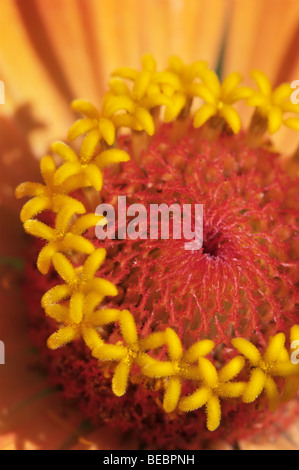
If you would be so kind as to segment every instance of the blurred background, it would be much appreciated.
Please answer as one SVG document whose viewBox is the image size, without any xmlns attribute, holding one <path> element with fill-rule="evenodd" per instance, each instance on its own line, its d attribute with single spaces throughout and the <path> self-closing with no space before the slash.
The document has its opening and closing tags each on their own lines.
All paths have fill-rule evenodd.
<svg viewBox="0 0 299 470">
<path fill-rule="evenodd" d="M 38 368 L 38 361 L 27 334 L 25 309 L 20 288 L 23 275 L 23 256 L 27 243 L 17 214 L 22 203 L 14 199 L 14 187 L 22 181 L 39 179 L 37 161 L 48 151 L 51 140 L 64 139 L 68 128 L 75 118 L 68 105 L 73 98 L 86 98 L 99 105 L 111 72 L 121 65 L 139 67 L 143 53 L 151 53 L 156 57 L 159 67 L 166 67 L 169 56 L 178 55 L 187 63 L 203 59 L 223 77 L 230 72 L 238 71 L 243 74 L 245 83 L 253 85 L 249 75 L 251 69 L 258 68 L 267 73 L 274 85 L 299 79 L 299 0 L 0 0 L 0 79 L 5 84 L 5 104 L 0 104 L 0 292 L 1 297 L 0 338 L 5 344 L 6 364 L 0 366 L 0 448 L 89 448 L 96 447 L 109 449 L 134 448 L 134 442 L 123 442 L 122 437 L 99 431 L 91 433 L 86 440 L 83 436 L 86 430 L 81 416 L 68 409 L 48 387 L 46 379 Z M 266 436 L 258 437 L 253 441 L 239 443 L 240 448 L 299 448 L 298 433 L 295 428 L 281 434 L 273 443 Z M 278 147 L 286 152 L 298 144 L 294 139 L 294 134 L 282 130 L 276 138 Z M 219 443 L 219 447 L 227 448 L 226 443 Z"/>
</svg>

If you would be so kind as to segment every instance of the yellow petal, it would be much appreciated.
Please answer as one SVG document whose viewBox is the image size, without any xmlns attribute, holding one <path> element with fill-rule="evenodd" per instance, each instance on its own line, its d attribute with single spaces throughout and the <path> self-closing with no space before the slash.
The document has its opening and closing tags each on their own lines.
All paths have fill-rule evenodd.
<svg viewBox="0 0 299 470">
<path fill-rule="evenodd" d="M 292 117 L 284 120 L 284 124 L 291 129 L 295 130 L 295 131 L 299 132 L 299 118 Z"/>
<path fill-rule="evenodd" d="M 201 78 L 204 84 L 206 85 L 216 98 L 219 98 L 221 90 L 221 86 L 217 75 L 214 71 L 207 69 L 208 70 L 203 70 L 201 74 Z"/>
<path fill-rule="evenodd" d="M 271 107 L 271 108 L 268 114 L 268 130 L 271 135 L 272 135 L 277 132 L 280 128 L 282 124 L 283 120 L 283 114 L 281 109 L 277 107 Z"/>
<path fill-rule="evenodd" d="M 236 349 L 249 360 L 252 365 L 254 366 L 258 365 L 262 358 L 261 355 L 256 347 L 251 343 L 247 340 L 243 338 L 236 338 L 231 341 L 231 342 L 235 349 Z"/>
<path fill-rule="evenodd" d="M 238 86 L 242 79 L 242 77 L 240 73 L 235 72 L 230 74 L 223 80 L 221 88 L 223 98 L 224 98 L 228 95 Z"/>
<path fill-rule="evenodd" d="M 93 129 L 87 134 L 82 143 L 80 151 L 80 158 L 82 163 L 86 163 L 90 162 L 95 154 L 95 151 L 100 140 L 101 136 L 100 131 L 97 129 Z"/>
<path fill-rule="evenodd" d="M 97 166 L 101 169 L 116 163 L 125 162 L 129 161 L 130 157 L 127 152 L 124 151 L 119 149 L 110 149 L 105 151 L 104 151 L 96 158 L 96 162 Z"/>
<path fill-rule="evenodd" d="M 203 387 L 198 390 L 192 394 L 186 397 L 182 398 L 180 402 L 179 403 L 179 410 L 187 412 L 195 410 L 205 405 L 210 397 L 210 393 L 208 389 Z"/>
<path fill-rule="evenodd" d="M 54 304 L 59 302 L 64 299 L 68 298 L 70 294 L 70 289 L 68 288 L 70 287 L 65 284 L 61 285 L 58 285 L 54 287 L 48 291 L 44 294 L 41 300 L 42 305 L 46 312 L 47 314 L 47 307 L 51 306 Z"/>
<path fill-rule="evenodd" d="M 168 354 L 172 361 L 179 361 L 181 358 L 183 354 L 183 350 L 180 338 L 178 336 L 173 329 L 169 328 L 168 327 L 165 331 L 165 336 L 168 347 Z"/>
<path fill-rule="evenodd" d="M 68 162 L 63 164 L 57 169 L 57 170 L 54 177 L 54 184 L 58 186 L 59 185 L 63 184 L 67 179 L 77 174 L 81 174 L 79 173 L 82 172 L 80 163 L 76 162 Z"/>
<path fill-rule="evenodd" d="M 253 70 L 251 73 L 252 78 L 253 78 L 257 85 L 259 90 L 263 95 L 270 96 L 272 92 L 272 86 L 269 79 L 268 78 L 264 73 L 258 70 Z"/>
<path fill-rule="evenodd" d="M 155 132 L 155 128 L 153 119 L 151 115 L 148 110 L 144 109 L 145 108 L 138 107 L 135 112 L 134 115 L 137 121 L 140 125 L 142 128 L 148 135 L 153 136 Z"/>
<path fill-rule="evenodd" d="M 121 319 L 120 318 L 122 312 L 120 310 L 114 309 L 100 309 L 89 313 L 88 319 L 92 324 L 96 326 L 100 326 L 107 325 L 111 323 L 117 322 Z M 86 299 L 86 303 L 88 303 L 88 296 Z"/>
<path fill-rule="evenodd" d="M 263 371 L 259 369 L 255 369 L 252 373 L 248 384 L 244 393 L 243 398 L 244 403 L 251 403 L 256 400 L 262 392 L 264 388 L 266 381 L 266 376 Z"/>
<path fill-rule="evenodd" d="M 152 74 L 148 71 L 147 70 L 143 70 L 143 71 L 139 73 L 134 82 L 134 84 L 132 92 L 134 99 L 139 100 L 145 95 L 148 87 L 149 86 Z"/>
<path fill-rule="evenodd" d="M 192 95 L 195 96 L 202 98 L 207 104 L 211 105 L 216 106 L 217 100 L 211 91 L 206 85 L 194 83 L 190 89 L 190 92 L 192 89 Z"/>
<path fill-rule="evenodd" d="M 46 314 L 50 317 L 61 323 L 67 322 L 69 319 L 69 307 L 65 305 L 56 304 L 48 307 L 47 310 Z"/>
<path fill-rule="evenodd" d="M 70 261 L 66 258 L 66 256 L 60 253 L 56 253 L 53 257 L 53 264 L 56 270 L 63 280 L 67 283 L 72 283 L 76 277 L 76 273 L 74 268 Z"/>
<path fill-rule="evenodd" d="M 235 398 L 242 397 L 246 389 L 247 383 L 245 382 L 234 382 L 230 383 L 223 383 L 217 390 L 219 396 L 225 398 Z"/>
<path fill-rule="evenodd" d="M 133 101 L 130 97 L 126 96 L 112 96 L 114 97 L 109 97 L 105 102 L 103 106 L 103 110 L 104 116 L 105 118 L 109 118 L 119 111 L 125 111 L 131 114 L 133 114 L 135 109 L 135 105 Z"/>
<path fill-rule="evenodd" d="M 293 377 L 289 377 L 286 381 L 281 400 L 285 403 L 286 402 L 292 399 L 296 396 L 298 390 L 299 384 L 299 379 L 298 375 Z"/>
<path fill-rule="evenodd" d="M 138 339 L 137 331 L 135 323 L 135 320 L 133 316 L 129 311 L 125 310 L 120 313 L 120 326 L 122 335 L 127 345 L 131 346 L 132 345 L 136 343 L 137 343 Z"/>
<path fill-rule="evenodd" d="M 209 387 L 213 387 L 217 386 L 218 382 L 218 376 L 217 371 L 215 367 L 208 359 L 200 357 L 198 362 L 199 366 L 199 372 L 204 381 Z"/>
<path fill-rule="evenodd" d="M 155 332 L 140 340 L 140 348 L 144 350 L 144 351 L 148 350 L 157 349 L 161 347 L 166 344 L 166 341 L 165 332 Z"/>
<path fill-rule="evenodd" d="M 102 173 L 100 170 L 96 165 L 91 163 L 86 167 L 84 171 L 89 181 L 91 186 L 97 191 L 101 191 L 103 183 L 103 178 Z"/>
<path fill-rule="evenodd" d="M 244 357 L 240 356 L 236 356 L 236 357 L 229 361 L 219 372 L 219 380 L 222 382 L 227 382 L 231 380 L 237 376 L 241 371 L 244 367 L 245 363 L 245 361 Z"/>
<path fill-rule="evenodd" d="M 194 344 L 185 352 L 184 357 L 184 361 L 191 363 L 198 361 L 199 357 L 202 357 L 207 355 L 214 349 L 215 345 L 213 341 L 206 339 L 208 340 L 205 340 L 199 341 Z"/>
<path fill-rule="evenodd" d="M 76 329 L 72 327 L 68 326 L 68 327 L 61 328 L 56 332 L 49 337 L 47 341 L 48 348 L 54 350 L 59 348 L 69 343 L 74 340 L 78 337 Z"/>
<path fill-rule="evenodd" d="M 72 225 L 70 229 L 71 232 L 76 235 L 81 235 L 87 230 L 92 227 L 94 227 L 98 224 L 103 226 L 106 225 L 107 221 L 105 217 L 90 213 L 78 218 Z"/>
<path fill-rule="evenodd" d="M 70 318 L 73 323 L 78 324 L 82 321 L 83 315 L 84 295 L 84 294 L 80 292 L 76 292 L 71 296 L 70 303 Z"/>
<path fill-rule="evenodd" d="M 233 107 L 229 105 L 223 104 L 223 105 L 219 112 L 220 114 L 225 120 L 235 134 L 239 133 L 241 128 L 241 120 L 238 113 Z"/>
<path fill-rule="evenodd" d="M 76 138 L 89 132 L 93 129 L 97 127 L 97 123 L 94 119 L 90 119 L 86 118 L 88 119 L 80 119 L 75 122 L 70 128 L 68 132 L 68 140 L 71 141 L 75 140 Z"/>
<path fill-rule="evenodd" d="M 249 106 L 258 107 L 263 109 L 268 107 L 270 103 L 269 98 L 261 93 L 255 92 L 257 93 L 254 93 L 247 99 L 246 104 Z"/>
<path fill-rule="evenodd" d="M 55 230 L 52 228 L 41 222 L 37 220 L 27 220 L 24 224 L 24 228 L 26 232 L 36 237 L 38 237 L 48 241 L 54 238 L 55 234 Z"/>
<path fill-rule="evenodd" d="M 114 144 L 115 140 L 115 128 L 111 120 L 103 118 L 99 120 L 99 129 L 102 136 L 106 143 L 111 146 Z"/>
<path fill-rule="evenodd" d="M 279 404 L 280 399 L 279 394 L 278 388 L 275 382 L 271 377 L 267 377 L 265 384 L 265 392 L 267 396 L 269 403 L 269 407 L 272 412 L 276 410 Z"/>
<path fill-rule="evenodd" d="M 112 76 L 119 77 L 126 79 L 134 80 L 136 79 L 138 75 L 138 71 L 132 68 L 128 67 L 118 67 L 112 74 Z"/>
<path fill-rule="evenodd" d="M 30 196 L 30 197 L 43 195 L 45 191 L 45 187 L 42 184 L 38 183 L 29 182 L 25 182 L 20 184 L 19 184 L 15 190 L 15 195 L 17 199 Z"/>
<path fill-rule="evenodd" d="M 270 338 L 268 346 L 263 357 L 264 361 L 269 362 L 273 362 L 277 361 L 278 358 L 282 351 L 284 347 L 285 341 L 285 335 L 282 333 L 280 333 Z"/>
<path fill-rule="evenodd" d="M 219 427 L 221 420 L 221 407 L 219 398 L 216 396 L 211 396 L 208 400 L 206 405 L 207 419 L 207 427 L 210 432 L 214 431 Z"/>
<path fill-rule="evenodd" d="M 290 84 L 288 83 L 283 83 L 274 90 L 272 96 L 272 101 L 274 105 L 279 106 L 287 99 L 291 97 L 292 89 Z"/>
<path fill-rule="evenodd" d="M 48 155 L 46 155 L 41 159 L 40 164 L 40 169 L 42 176 L 44 180 L 47 185 L 51 185 L 53 180 L 53 177 L 56 170 L 56 166 L 54 161 L 52 157 Z"/>
<path fill-rule="evenodd" d="M 51 144 L 51 149 L 53 153 L 55 153 L 61 157 L 63 161 L 67 162 L 74 163 L 78 162 L 78 157 L 76 153 L 75 153 L 73 149 L 65 143 L 61 141 L 58 141 Z"/>
<path fill-rule="evenodd" d="M 294 364 L 290 361 L 286 361 L 288 362 L 284 362 L 278 363 L 272 367 L 271 371 L 271 375 L 275 377 L 288 377 L 294 375 L 299 375 L 299 364 Z M 298 356 L 298 354 L 295 355 Z"/>
<path fill-rule="evenodd" d="M 20 219 L 24 224 L 27 220 L 32 218 L 44 211 L 50 209 L 52 205 L 50 199 L 45 196 L 37 196 L 27 202 L 23 207 L 20 214 Z"/>
<path fill-rule="evenodd" d="M 92 350 L 96 348 L 98 348 L 104 345 L 104 342 L 99 335 L 95 328 L 90 328 L 84 327 L 82 333 L 83 331 L 83 339 L 86 345 Z"/>
<path fill-rule="evenodd" d="M 95 278 L 89 281 L 89 286 L 90 290 L 93 290 L 97 291 L 104 296 L 115 296 L 119 293 L 118 292 L 117 288 L 111 282 L 104 279 L 99 278 Z"/>
<path fill-rule="evenodd" d="M 291 328 L 290 333 L 290 341 L 291 343 L 295 341 L 299 341 L 299 325 L 295 325 Z"/>
<path fill-rule="evenodd" d="M 43 275 L 47 274 L 50 268 L 52 261 L 53 256 L 57 251 L 57 245 L 54 243 L 50 243 L 43 247 L 38 256 L 37 262 L 37 266 L 39 270 Z"/>
<path fill-rule="evenodd" d="M 166 390 L 164 395 L 163 406 L 165 413 L 169 413 L 173 412 L 176 408 L 178 404 L 180 398 L 181 390 L 181 383 L 180 379 L 176 378 L 170 378 L 166 387 Z"/>
<path fill-rule="evenodd" d="M 142 369 L 142 372 L 145 376 L 155 378 L 169 377 L 175 375 L 177 371 L 176 370 L 175 366 L 172 362 L 168 361 L 159 361 L 146 355 L 145 356 L 142 361 L 146 363 Z"/>
<path fill-rule="evenodd" d="M 201 127 L 204 124 L 212 117 L 217 114 L 217 109 L 215 105 L 209 104 L 203 104 L 196 112 L 194 116 L 194 127 L 197 128 Z"/>
<path fill-rule="evenodd" d="M 92 355 L 98 359 L 104 361 L 120 361 L 126 357 L 127 355 L 127 349 L 124 347 L 120 345 L 105 344 L 99 348 L 95 348 L 93 351 Z"/>
<path fill-rule="evenodd" d="M 68 251 L 70 250 L 83 253 L 86 254 L 91 254 L 95 249 L 93 243 L 85 238 L 81 236 L 76 235 L 69 233 L 65 238 L 61 244 L 63 251 Z"/>
<path fill-rule="evenodd" d="M 81 113 L 92 119 L 101 117 L 100 116 L 100 114 L 96 107 L 86 100 L 79 99 L 72 101 L 72 108 L 73 110 Z"/>
<path fill-rule="evenodd" d="M 112 383 L 112 389 L 114 394 L 119 397 L 123 396 L 126 393 L 131 365 L 132 364 L 128 361 L 121 361 L 117 366 L 114 372 Z"/>
<path fill-rule="evenodd" d="M 225 101 L 229 103 L 230 104 L 232 104 L 238 101 L 249 98 L 255 93 L 253 89 L 249 87 L 243 87 L 241 86 L 230 92 Z"/>
<path fill-rule="evenodd" d="M 83 272 L 83 276 L 88 279 L 92 279 L 104 261 L 106 257 L 106 250 L 103 248 L 98 248 L 87 258 L 84 264 Z"/>
<path fill-rule="evenodd" d="M 181 93 L 177 93 L 171 98 L 170 102 L 171 104 L 166 107 L 164 115 L 164 120 L 167 124 L 168 123 L 176 119 L 179 115 L 185 106 L 187 101 L 185 95 Z"/>
</svg>

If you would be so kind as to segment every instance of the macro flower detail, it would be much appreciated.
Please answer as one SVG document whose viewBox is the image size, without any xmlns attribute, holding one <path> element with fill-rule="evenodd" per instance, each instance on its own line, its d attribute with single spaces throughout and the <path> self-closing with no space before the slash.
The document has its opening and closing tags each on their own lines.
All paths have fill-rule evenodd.
<svg viewBox="0 0 299 470">
<path fill-rule="evenodd" d="M 23 223 L 44 211 L 50 210 L 57 214 L 68 203 L 73 209 L 73 213 L 83 213 L 86 211 L 82 209 L 82 203 L 71 197 L 68 194 L 78 188 L 76 182 L 72 182 L 63 186 L 55 184 L 54 179 L 56 171 L 56 166 L 53 158 L 49 156 L 46 156 L 41 159 L 40 166 L 41 173 L 44 180 L 45 184 L 28 182 L 22 183 L 16 188 L 16 197 L 21 198 L 27 196 L 33 197 L 23 206 L 20 216 L 21 220 Z"/>
<path fill-rule="evenodd" d="M 130 371 L 133 364 L 141 365 L 146 359 L 146 355 L 139 340 L 134 318 L 129 311 L 108 311 L 105 313 L 99 312 L 101 319 L 101 325 L 106 325 L 112 323 L 119 322 L 121 332 L 125 345 L 121 344 L 103 344 L 93 349 L 92 355 L 101 361 L 109 361 L 118 362 L 113 374 L 112 389 L 115 395 L 120 397 L 125 394 L 127 388 Z"/>
<path fill-rule="evenodd" d="M 221 418 L 221 409 L 220 398 L 240 398 L 244 392 L 245 386 L 245 382 L 230 382 L 239 375 L 245 364 L 244 357 L 237 356 L 230 361 L 218 372 L 214 366 L 207 358 L 200 358 L 198 363 L 199 369 L 199 374 L 202 379 L 200 387 L 192 394 L 182 399 L 179 404 L 180 411 L 193 411 L 206 405 L 207 421 L 207 428 L 211 431 L 216 430 L 220 424 Z"/>
<path fill-rule="evenodd" d="M 62 142 L 56 142 L 51 145 L 52 151 L 60 156 L 64 162 L 56 171 L 54 177 L 54 183 L 57 185 L 62 185 L 69 179 L 76 176 L 81 188 L 92 186 L 96 191 L 100 191 L 102 187 L 102 176 L 101 169 L 112 164 L 129 160 L 128 154 L 122 150 L 114 149 L 105 150 L 98 155 L 94 156 L 96 145 L 92 142 L 85 140 L 81 146 L 80 157 L 66 144 Z"/>
<path fill-rule="evenodd" d="M 254 345 L 245 339 L 241 338 L 236 338 L 232 340 L 233 346 L 249 360 L 252 368 L 250 379 L 243 396 L 244 403 L 251 403 L 265 390 L 271 410 L 275 410 L 279 402 L 279 391 L 273 377 L 286 377 L 290 375 L 298 373 L 299 369 L 290 362 L 289 354 L 285 347 L 285 334 L 279 333 L 270 339 L 267 349 L 263 356 Z"/>
<path fill-rule="evenodd" d="M 265 120 L 265 125 L 271 135 L 278 131 L 283 124 L 288 127 L 297 131 L 299 131 L 299 117 L 297 117 L 299 113 L 299 105 L 293 104 L 291 100 L 292 89 L 290 84 L 286 83 L 279 85 L 274 91 L 267 76 L 262 71 L 254 70 L 251 74 L 258 88 L 247 100 L 247 105 L 257 107 L 257 114 L 256 119 L 261 118 Z M 293 113 L 293 117 L 285 117 L 285 113 Z M 262 127 L 261 122 L 258 126 Z"/>
<path fill-rule="evenodd" d="M 250 88 L 241 85 L 241 74 L 231 73 L 222 81 L 202 60 L 186 66 L 178 57 L 172 57 L 166 69 L 158 72 L 154 57 L 147 55 L 143 59 L 141 71 L 126 67 L 115 70 L 101 105 L 82 100 L 73 101 L 72 108 L 83 115 L 70 129 L 68 135 L 69 144 L 59 141 L 52 144 L 51 149 L 63 162 L 57 169 L 52 157 L 44 157 L 40 165 L 45 184 L 24 183 L 16 189 L 17 196 L 29 195 L 36 197 L 24 206 L 21 215 L 26 232 L 47 241 L 38 256 L 37 267 L 51 287 L 48 291 L 43 284 L 41 304 L 46 313 L 43 335 L 50 350 L 57 349 L 53 369 L 56 380 L 65 386 L 68 376 L 73 384 L 81 367 L 88 378 L 83 397 L 78 398 L 89 416 L 98 422 L 107 403 L 109 418 L 115 414 L 114 394 L 129 406 L 121 410 L 119 418 L 125 429 L 132 415 L 137 423 L 144 418 L 179 432 L 180 426 L 196 430 L 202 423 L 205 408 L 207 431 L 222 433 L 220 422 L 250 422 L 256 413 L 263 422 L 266 412 L 261 405 L 264 391 L 272 410 L 295 395 L 298 389 L 298 367 L 291 363 L 285 335 L 291 330 L 291 340 L 297 336 L 298 273 L 298 248 L 296 236 L 298 229 L 298 182 L 281 163 L 279 156 L 262 144 L 254 146 L 250 138 L 252 128 L 243 130 L 241 119 L 234 106 L 240 99 L 258 107 L 258 113 L 266 119 L 272 133 L 278 130 L 278 107 L 285 112 L 296 109 L 286 104 L 287 88 L 284 84 L 272 93 L 262 73 L 254 72 L 260 95 L 267 94 L 267 104 Z M 127 196 L 133 203 L 142 204 L 147 209 L 150 204 L 176 204 L 181 209 L 186 204 L 202 202 L 205 208 L 202 246 L 187 251 L 184 237 L 129 239 L 116 237 L 99 241 L 90 229 L 106 219 L 92 215 L 94 201 L 100 200 L 116 208 L 118 195 Z M 113 394 L 98 394 L 99 387 L 104 390 L 111 376 Z M 56 370 L 63 370 L 75 358 L 74 365 L 59 379 Z M 191 111 L 194 98 L 201 98 L 204 103 Z M 40 279 L 35 267 L 30 266 L 30 277 Z M 255 114 L 252 121 L 264 131 L 265 121 L 259 124 Z M 39 326 L 40 313 L 33 312 L 34 319 Z M 196 234 L 196 221 L 192 214 L 191 224 Z M 54 211 L 53 221 L 46 211 Z M 259 350 L 268 343 L 264 354 Z M 84 358 L 78 366 L 77 357 Z"/>
<path fill-rule="evenodd" d="M 96 107 L 86 100 L 74 100 L 72 103 L 73 110 L 83 114 L 87 117 L 78 120 L 70 127 L 68 134 L 68 140 L 72 141 L 79 137 L 87 134 L 82 146 L 83 150 L 83 155 L 85 155 L 85 147 L 90 148 L 90 147 L 94 148 L 102 141 L 111 147 L 114 144 L 116 131 L 113 122 L 109 119 L 102 117 Z"/>
<path fill-rule="evenodd" d="M 54 304 L 66 299 L 70 299 L 70 318 L 74 323 L 78 324 L 82 321 L 84 304 L 88 299 L 87 295 L 93 293 L 98 297 L 98 303 L 102 301 L 105 296 L 117 296 L 117 290 L 115 286 L 107 280 L 95 277 L 96 272 L 105 259 L 106 253 L 105 249 L 99 248 L 89 255 L 83 265 L 75 269 L 66 256 L 60 253 L 55 253 L 52 259 L 54 267 L 65 283 L 56 286 L 49 290 L 42 298 L 42 304 L 46 312 Z"/>
<path fill-rule="evenodd" d="M 208 70 L 204 70 L 201 75 L 201 78 L 203 83 L 196 85 L 195 94 L 204 100 L 205 104 L 198 109 L 194 116 L 194 125 L 196 128 L 200 127 L 213 117 L 220 117 L 232 130 L 236 134 L 241 130 L 241 120 L 238 113 L 232 105 L 239 101 L 247 98 L 252 95 L 252 90 L 248 87 L 238 87 L 242 79 L 241 75 L 238 73 L 232 73 L 226 77 L 222 84 L 220 82 L 215 72 Z"/>
<path fill-rule="evenodd" d="M 78 218 L 71 223 L 74 213 L 74 209 L 73 205 L 65 205 L 57 215 L 55 222 L 55 228 L 50 227 L 44 223 L 33 219 L 27 220 L 24 224 L 24 229 L 30 234 L 43 239 L 48 242 L 40 251 L 37 261 L 37 266 L 42 274 L 47 274 L 49 270 L 54 254 L 58 252 L 62 253 L 64 252 L 75 251 L 87 254 L 91 254 L 95 249 L 94 245 L 88 240 L 81 235 L 90 228 L 100 224 L 104 225 L 106 221 L 104 217 L 91 214 L 87 214 Z M 85 209 L 83 205 L 78 202 L 78 206 L 77 213 L 84 213 Z"/>
<path fill-rule="evenodd" d="M 182 386 L 184 379 L 198 379 L 198 371 L 196 366 L 192 365 L 201 357 L 208 355 L 215 346 L 213 342 L 209 340 L 203 340 L 194 344 L 184 353 L 180 339 L 173 329 L 167 328 L 164 333 L 157 334 L 155 348 L 167 345 L 169 361 L 162 361 L 149 357 L 142 369 L 143 375 L 154 378 L 162 378 L 166 379 L 165 391 L 163 403 L 164 410 L 168 413 L 173 412 L 176 408 L 180 398 Z"/>
<path fill-rule="evenodd" d="M 48 347 L 53 350 L 61 347 L 77 339 L 82 338 L 87 346 L 92 349 L 102 346 L 104 342 L 99 333 L 98 330 L 105 322 L 106 317 L 118 318 L 119 312 L 118 310 L 108 309 L 102 309 L 94 310 L 99 303 L 99 297 L 92 292 L 87 294 L 85 304 L 83 308 L 83 315 L 80 323 L 75 323 L 70 316 L 70 309 L 68 305 L 55 304 L 47 308 L 47 313 L 51 318 L 60 323 L 59 329 L 48 338 L 47 343 Z"/>
</svg>

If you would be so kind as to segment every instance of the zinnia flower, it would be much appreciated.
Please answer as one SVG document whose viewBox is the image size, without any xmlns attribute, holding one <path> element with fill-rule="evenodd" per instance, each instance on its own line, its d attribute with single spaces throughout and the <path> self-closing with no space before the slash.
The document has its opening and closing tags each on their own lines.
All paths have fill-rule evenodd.
<svg viewBox="0 0 299 470">
<path fill-rule="evenodd" d="M 21 382 L 22 399 L 15 389 L 13 355 L 19 353 L 27 363 L 19 367 L 24 372 L 30 359 L 19 306 L 12 303 L 12 315 L 4 321 L 7 364 L 0 367 L 10 396 L 3 400 L 4 448 L 12 437 L 17 446 L 49 448 L 58 446 L 56 432 L 54 440 L 48 439 L 49 414 L 52 425 L 70 436 L 59 444 L 70 448 L 77 437 L 104 423 L 106 428 L 131 433 L 138 427 L 138 442 L 127 444 L 163 448 L 201 448 L 207 441 L 211 447 L 220 439 L 232 445 L 266 426 L 272 433 L 278 418 L 283 429 L 293 421 L 299 409 L 297 404 L 298 368 L 290 362 L 291 344 L 298 337 L 298 155 L 298 107 L 290 102 L 290 81 L 296 78 L 295 50 L 298 8 L 295 2 L 231 2 L 143 2 L 144 12 L 136 2 L 122 2 L 122 14 L 117 13 L 117 2 L 32 2 L 30 11 L 24 2 L 2 2 L 1 7 L 5 43 L 2 48 L 3 70 L 8 109 L 13 113 L 2 117 L 1 148 L 4 168 L 2 190 L 6 245 L 2 286 L 13 292 L 22 268 L 22 254 L 11 184 L 20 183 L 15 195 L 31 197 L 20 213 L 25 230 L 39 239 L 30 245 L 25 256 L 25 293 L 31 336 L 53 386 L 62 389 L 65 401 L 78 404 L 88 420 L 79 426 L 78 416 L 72 411 L 66 421 L 48 409 L 53 394 L 32 371 Z M 93 212 L 101 201 L 115 206 L 118 195 L 127 196 L 131 203 L 204 204 L 204 235 L 201 250 L 185 250 L 183 240 L 96 240 L 94 226 L 105 221 Z M 35 413 L 43 400 L 43 413 L 32 427 L 20 426 L 27 413 Z M 34 155 L 40 156 L 55 135 L 55 142 L 40 163 L 43 183 L 37 175 Z M 119 443 L 104 444 L 102 434 L 81 445 L 111 448 Z M 85 100 L 73 100 L 73 110 L 82 116 L 74 123 L 66 102 L 83 95 Z M 278 26 L 281 34 L 274 54 L 271 46 Z M 272 137 L 283 125 L 293 133 L 283 134 Z M 249 107 L 256 109 L 250 124 L 246 123 Z M 254 52 L 263 32 L 263 47 Z M 152 49 L 159 65 L 150 55 L 140 56 Z M 130 129 L 130 134 L 119 135 L 119 129 Z M 227 79 L 220 81 L 213 68 Z M 248 73 L 253 66 L 253 85 Z M 111 28 L 117 38 L 111 41 Z M 163 38 L 168 33 L 172 44 Z M 281 27 L 281 14 L 286 18 Z"/>
</svg>

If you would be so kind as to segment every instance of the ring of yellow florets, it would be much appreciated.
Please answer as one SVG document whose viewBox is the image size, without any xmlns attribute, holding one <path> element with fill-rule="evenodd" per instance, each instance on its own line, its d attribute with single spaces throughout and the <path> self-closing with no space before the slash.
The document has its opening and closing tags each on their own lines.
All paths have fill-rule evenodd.
<svg viewBox="0 0 299 470">
<path fill-rule="evenodd" d="M 154 134 L 158 118 L 168 122 L 188 117 L 194 98 L 201 98 L 202 104 L 194 113 L 193 123 L 196 128 L 210 122 L 212 130 L 228 128 L 234 133 L 241 131 L 241 119 L 234 106 L 239 100 L 247 100 L 247 104 L 256 108 L 252 131 L 256 133 L 256 120 L 258 116 L 261 129 L 274 133 L 283 124 L 299 132 L 299 106 L 291 103 L 291 86 L 285 83 L 273 91 L 267 76 L 256 70 L 252 74 L 258 89 L 241 86 L 241 75 L 232 72 L 221 84 L 215 73 L 208 68 L 206 63 L 199 61 L 187 67 L 178 57 L 171 58 L 167 70 L 159 72 L 152 56 L 144 56 L 141 71 L 128 68 L 119 68 L 112 77 L 100 111 L 88 101 L 78 100 L 72 104 L 74 110 L 82 113 L 84 117 L 73 124 L 67 136 L 70 142 L 80 137 L 82 141 L 78 155 L 69 145 L 56 141 L 51 148 L 64 162 L 57 168 L 52 156 L 44 156 L 40 165 L 44 183 L 22 183 L 16 190 L 16 197 L 28 196 L 32 198 L 22 207 L 21 218 L 27 233 L 46 240 L 47 244 L 40 252 L 36 266 L 42 274 L 47 274 L 52 264 L 64 283 L 51 288 L 42 298 L 42 304 L 47 315 L 56 320 L 60 326 L 48 340 L 48 348 L 55 349 L 81 337 L 100 363 L 107 361 L 116 363 L 111 386 L 115 395 L 122 396 L 126 391 L 132 366 L 137 365 L 143 377 L 163 380 L 165 390 L 163 406 L 166 412 L 188 412 L 205 406 L 207 413 L 207 428 L 212 431 L 219 427 L 221 416 L 221 400 L 238 399 L 251 404 L 265 391 L 271 409 L 275 409 L 280 401 L 287 401 L 295 395 L 299 382 L 299 367 L 290 362 L 290 353 L 285 346 L 285 335 L 280 333 L 272 337 L 263 356 L 253 344 L 242 338 L 232 339 L 232 345 L 239 354 L 218 370 L 207 357 L 215 346 L 212 340 L 201 340 L 185 350 L 176 332 L 170 328 L 139 339 L 134 318 L 130 312 L 98 307 L 105 297 L 117 295 L 117 288 L 110 282 L 95 276 L 106 255 L 105 248 L 96 249 L 84 236 L 85 231 L 99 223 L 105 224 L 105 219 L 86 212 L 85 204 L 68 195 L 77 189 L 94 188 L 98 193 L 102 187 L 102 169 L 109 165 L 128 161 L 130 157 L 126 152 L 117 148 L 117 136 L 121 128 L 128 128 L 136 133 Z M 101 329 L 111 323 L 119 325 L 123 341 L 116 344 L 107 344 L 100 334 Z M 55 227 L 50 227 L 34 218 L 47 209 L 56 214 Z M 86 260 L 80 268 L 75 268 L 70 260 L 74 252 L 86 255 Z M 182 396 L 182 384 L 186 380 L 195 382 L 195 391 L 187 396 Z M 157 360 L 149 353 L 167 347 L 168 361 Z M 290 333 L 290 343 L 299 339 L 299 326 L 294 326 Z M 285 378 L 284 390 L 281 397 L 274 378 Z M 250 371 L 246 381 L 237 381 L 238 374 Z M 293 113 L 292 117 L 286 117 L 285 113 Z"/>
</svg>

